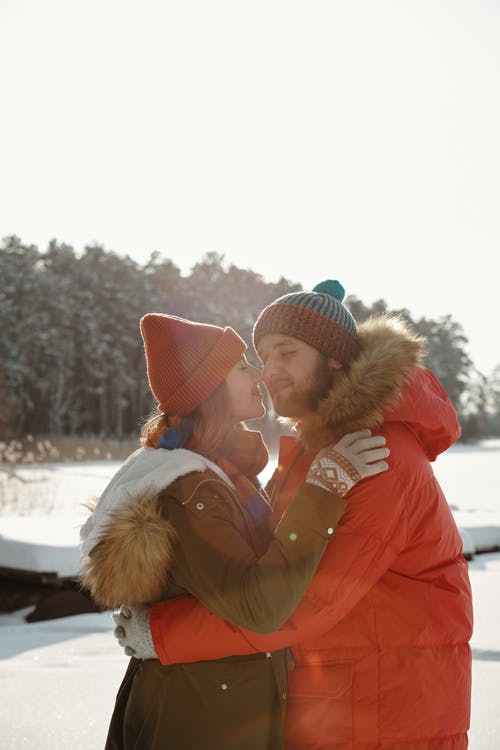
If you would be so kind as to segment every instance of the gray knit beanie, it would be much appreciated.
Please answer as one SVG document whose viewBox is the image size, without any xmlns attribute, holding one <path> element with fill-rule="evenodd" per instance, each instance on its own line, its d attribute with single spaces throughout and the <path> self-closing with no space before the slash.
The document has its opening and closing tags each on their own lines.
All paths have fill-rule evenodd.
<svg viewBox="0 0 500 750">
<path fill-rule="evenodd" d="M 355 321 L 348 309 L 342 304 L 345 294 L 344 287 L 336 280 L 326 280 L 316 285 L 311 292 L 296 292 L 285 295 L 275 300 L 262 311 L 255 324 L 253 332 L 254 346 L 257 350 L 260 339 L 267 333 L 279 333 L 299 339 L 314 347 L 328 357 L 336 360 L 345 365 L 349 364 L 359 351 L 359 345 Z"/>
</svg>

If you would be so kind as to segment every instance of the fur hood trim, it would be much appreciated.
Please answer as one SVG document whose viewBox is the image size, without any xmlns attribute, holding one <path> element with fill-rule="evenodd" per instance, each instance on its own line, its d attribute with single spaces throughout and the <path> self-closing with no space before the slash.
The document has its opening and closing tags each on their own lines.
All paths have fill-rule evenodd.
<svg viewBox="0 0 500 750">
<path fill-rule="evenodd" d="M 98 543 L 107 530 L 117 510 L 133 506 L 139 503 L 145 503 L 156 496 L 164 489 L 180 477 L 192 472 L 202 472 L 212 468 L 230 487 L 235 488 L 230 479 L 217 465 L 201 455 L 185 449 L 167 450 L 163 449 L 141 448 L 129 456 L 108 484 L 90 516 L 80 530 L 80 536 L 82 543 L 82 555 L 87 556 Z"/>
<path fill-rule="evenodd" d="M 136 605 L 159 600 L 165 587 L 166 575 L 171 563 L 176 535 L 172 524 L 159 513 L 156 501 L 158 494 L 178 479 L 190 473 L 212 471 L 233 491 L 235 485 L 217 465 L 200 455 L 185 449 L 170 450 L 141 448 L 129 457 L 105 489 L 92 514 L 81 529 L 83 561 L 80 579 L 81 587 L 89 590 L 94 601 L 101 607 L 113 608 L 125 603 Z"/>
<path fill-rule="evenodd" d="M 382 315 L 372 317 L 358 326 L 358 336 L 360 344 L 360 353 L 353 361 L 346 373 L 342 375 L 319 406 L 317 415 L 303 423 L 298 435 L 306 451 L 316 450 L 344 434 L 367 428 L 376 428 L 383 423 L 383 414 L 397 405 L 403 388 L 410 379 L 415 368 L 422 367 L 425 355 L 425 339 L 417 335 L 401 317 Z"/>
</svg>

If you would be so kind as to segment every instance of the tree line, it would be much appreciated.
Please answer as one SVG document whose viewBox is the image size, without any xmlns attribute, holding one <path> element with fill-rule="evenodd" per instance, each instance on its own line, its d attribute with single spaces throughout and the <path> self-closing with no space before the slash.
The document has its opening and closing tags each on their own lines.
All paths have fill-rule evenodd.
<svg viewBox="0 0 500 750">
<path fill-rule="evenodd" d="M 224 265 L 224 256 L 208 252 L 185 277 L 171 260 L 154 252 L 144 265 L 93 244 L 88 246 L 79 254 L 69 245 L 52 240 L 44 252 L 12 235 L 3 240 L 0 251 L 0 439 L 36 434 L 113 436 L 119 438 L 137 434 L 139 423 L 154 406 L 148 387 L 138 321 L 145 312 L 166 312 L 195 320 L 233 326 L 251 347 L 252 326 L 261 309 L 279 296 L 302 288 L 284 277 L 272 284 L 255 271 Z M 368 307 L 355 297 L 348 297 L 346 303 L 358 322 L 376 312 L 396 312 L 407 318 L 429 341 L 427 366 L 438 376 L 459 411 L 465 437 L 474 438 L 500 433 L 500 366 L 489 379 L 476 370 L 467 352 L 467 340 L 460 324 L 449 317 L 413 320 L 407 310 L 390 310 L 383 299 Z"/>
</svg>

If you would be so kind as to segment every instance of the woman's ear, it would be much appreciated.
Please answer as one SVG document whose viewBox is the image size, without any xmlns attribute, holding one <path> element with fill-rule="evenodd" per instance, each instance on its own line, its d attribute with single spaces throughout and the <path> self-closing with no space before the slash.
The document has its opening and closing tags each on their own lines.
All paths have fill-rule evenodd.
<svg viewBox="0 0 500 750">
<path fill-rule="evenodd" d="M 332 358 L 328 358 L 328 365 L 330 369 L 334 370 L 338 370 L 342 368 L 342 364 L 336 360 Z"/>
</svg>

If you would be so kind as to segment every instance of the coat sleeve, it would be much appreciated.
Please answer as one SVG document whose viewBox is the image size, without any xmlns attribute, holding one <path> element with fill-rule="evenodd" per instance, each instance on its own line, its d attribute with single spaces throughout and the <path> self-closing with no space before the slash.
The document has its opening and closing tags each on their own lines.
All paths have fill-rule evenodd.
<svg viewBox="0 0 500 750">
<path fill-rule="evenodd" d="M 175 528 L 178 540 L 170 574 L 175 583 L 195 597 L 214 613 L 238 626 L 262 633 L 270 633 L 279 628 L 296 607 L 306 590 L 337 525 L 346 503 L 341 497 L 331 494 L 325 499 L 323 491 L 305 484 L 293 501 L 277 527 L 273 540 L 264 554 L 259 558 L 243 530 L 246 522 L 242 510 L 219 482 L 210 481 L 201 484 L 189 501 L 184 503 L 167 498 L 168 516 Z"/>
<path fill-rule="evenodd" d="M 389 471 L 359 483 L 349 494 L 346 510 L 308 589 L 293 614 L 277 632 L 265 635 L 254 632 L 249 628 L 238 628 L 207 611 L 200 603 L 189 598 L 182 600 L 154 604 L 150 622 L 156 652 L 163 663 L 187 662 L 220 658 L 233 654 L 244 654 L 260 651 L 271 651 L 322 635 L 333 628 L 370 590 L 389 568 L 407 542 L 406 493 L 395 472 Z"/>
</svg>

